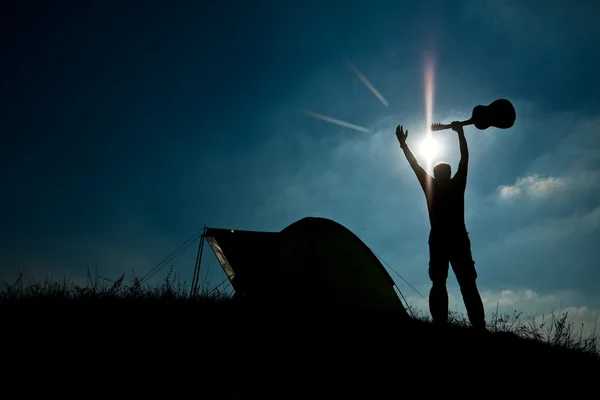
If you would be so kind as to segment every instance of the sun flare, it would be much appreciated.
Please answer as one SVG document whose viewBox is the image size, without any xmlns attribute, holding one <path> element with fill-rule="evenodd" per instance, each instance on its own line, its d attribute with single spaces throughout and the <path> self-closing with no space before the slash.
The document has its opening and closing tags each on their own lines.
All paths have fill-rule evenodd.
<svg viewBox="0 0 600 400">
<path fill-rule="evenodd" d="M 432 137 L 431 132 L 429 128 L 432 122 L 433 112 L 434 84 L 434 65 L 433 54 L 428 54 L 425 61 L 425 77 L 424 75 L 425 93 L 426 123 L 427 128 L 426 137 L 421 143 L 421 152 L 426 158 L 427 171 L 431 168 L 431 162 L 439 150 L 436 142 Z"/>
<path fill-rule="evenodd" d="M 432 159 L 438 154 L 440 149 L 438 144 L 429 133 L 421 142 L 420 147 L 421 154 L 425 157 L 428 163 L 431 163 Z"/>
</svg>

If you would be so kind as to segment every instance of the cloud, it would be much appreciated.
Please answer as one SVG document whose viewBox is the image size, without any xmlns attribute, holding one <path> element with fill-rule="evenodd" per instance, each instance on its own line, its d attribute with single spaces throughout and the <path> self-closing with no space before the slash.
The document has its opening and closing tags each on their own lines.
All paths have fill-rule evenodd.
<svg viewBox="0 0 600 400">
<path fill-rule="evenodd" d="M 567 113 L 551 116 L 545 119 L 538 118 L 539 112 L 530 108 L 520 120 L 520 128 L 509 135 L 499 137 L 494 149 L 487 150 L 479 164 L 472 163 L 470 181 L 466 201 L 467 222 L 475 231 L 484 230 L 491 235 L 493 231 L 501 232 L 502 237 L 538 222 L 556 219 L 563 223 L 575 214 L 587 214 L 600 202 L 600 174 L 598 153 L 600 142 L 596 133 L 600 127 L 600 118 Z M 501 156 L 491 161 L 485 161 L 486 156 L 495 157 L 498 152 Z M 512 161 L 500 163 L 500 158 L 508 158 Z M 497 165 L 493 169 L 485 167 L 493 164 Z"/>
<path fill-rule="evenodd" d="M 554 194 L 566 191 L 570 186 L 568 179 L 553 177 L 542 177 L 536 174 L 523 177 L 518 178 L 514 185 L 500 186 L 499 190 L 499 194 L 502 198 L 529 197 L 545 197 Z"/>
<path fill-rule="evenodd" d="M 523 122 L 532 128 L 543 130 L 548 139 L 546 149 L 521 169 L 519 175 L 511 184 L 500 184 L 490 196 L 479 198 L 470 212 L 477 224 L 480 219 L 486 226 L 495 226 L 502 236 L 489 245 L 506 251 L 529 247 L 549 247 L 576 237 L 583 239 L 588 235 L 598 230 L 600 210 L 597 206 L 600 195 L 600 172 L 597 152 L 600 146 L 596 132 L 600 125 L 600 118 L 577 116 L 567 114 L 551 117 L 549 121 L 533 123 L 534 117 L 529 117 Z M 564 132 L 563 136 L 558 136 L 555 132 Z M 538 254 L 537 258 L 542 259 L 544 254 Z M 533 140 L 530 145 L 536 146 Z"/>
<path fill-rule="evenodd" d="M 562 113 L 538 118 L 533 122 L 534 116 L 530 117 L 527 128 L 531 146 L 537 147 L 536 157 L 529 163 L 527 173 L 532 174 L 542 174 L 579 179 L 578 184 L 582 185 L 586 183 L 583 179 L 593 179 L 597 184 L 599 180 L 598 167 L 600 160 L 600 155 L 597 151 L 600 147 L 600 137 L 597 133 L 600 129 L 600 115 L 578 115 L 571 113 Z"/>
<path fill-rule="evenodd" d="M 600 225 L 600 206 L 586 212 L 579 211 L 565 218 L 553 218 L 537 220 L 530 225 L 517 230 L 513 232 L 504 240 L 502 244 L 507 247 L 518 247 L 525 246 L 530 247 L 534 246 L 547 247 L 553 246 L 559 244 L 569 238 L 577 236 L 582 237 L 596 231 Z"/>
</svg>

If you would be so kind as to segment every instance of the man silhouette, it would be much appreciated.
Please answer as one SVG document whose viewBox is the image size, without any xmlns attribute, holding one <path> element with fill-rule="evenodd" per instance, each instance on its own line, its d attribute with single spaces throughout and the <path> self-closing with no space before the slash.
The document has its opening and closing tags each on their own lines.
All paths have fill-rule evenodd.
<svg viewBox="0 0 600 400">
<path fill-rule="evenodd" d="M 434 323 L 446 324 L 448 319 L 448 295 L 446 285 L 450 263 L 458 282 L 471 325 L 476 328 L 485 329 L 485 318 L 482 301 L 476 283 L 477 275 L 472 257 L 470 241 L 464 219 L 464 198 L 466 187 L 469 153 L 462 125 L 458 122 L 452 122 L 452 129 L 458 134 L 461 157 L 456 175 L 451 178 L 451 166 L 445 163 L 439 163 L 434 166 L 432 178 L 420 165 L 406 143 L 408 128 L 405 134 L 401 125 L 397 127 L 396 134 L 403 152 L 416 175 L 425 194 L 431 228 L 429 236 L 429 276 L 432 282 L 429 299 L 430 312 Z"/>
</svg>

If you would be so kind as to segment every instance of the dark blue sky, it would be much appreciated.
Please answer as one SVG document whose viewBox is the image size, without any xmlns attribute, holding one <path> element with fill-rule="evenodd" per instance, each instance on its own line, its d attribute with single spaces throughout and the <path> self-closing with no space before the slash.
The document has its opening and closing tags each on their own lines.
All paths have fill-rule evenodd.
<svg viewBox="0 0 600 400">
<path fill-rule="evenodd" d="M 427 222 L 423 195 L 395 140 L 394 127 L 401 123 L 412 132 L 408 142 L 416 151 L 425 129 L 424 64 L 427 53 L 435 59 L 434 120 L 444 122 L 468 117 L 473 106 L 508 97 L 517 107 L 517 124 L 509 131 L 466 129 L 472 155 L 467 196 L 467 225 L 471 233 L 481 287 L 491 308 L 499 297 L 508 308 L 511 300 L 533 312 L 547 311 L 560 301 L 586 307 L 588 314 L 600 307 L 600 268 L 594 247 L 600 238 L 600 171 L 598 45 L 600 8 L 591 1 L 467 1 L 351 2 L 145 2 L 143 8 L 120 2 L 41 2 L 35 7 L 14 1 L 2 2 L 2 71 L 0 173 L 3 191 L 0 198 L 1 278 L 12 281 L 18 268 L 30 275 L 84 276 L 88 266 L 113 279 L 122 272 L 145 273 L 203 225 L 275 231 L 306 215 L 325 215 L 349 227 L 423 293 L 427 293 Z M 299 113 L 304 108 L 372 129 L 369 134 L 342 128 Z M 459 145 L 451 132 L 435 134 L 443 147 L 439 157 L 456 165 Z M 347 57 L 390 102 L 384 107 L 347 66 Z M 191 278 L 195 248 L 174 263 L 183 280 Z M 212 259 L 210 274 L 216 283 L 223 276 Z M 398 282 L 405 294 L 419 296 Z"/>
</svg>

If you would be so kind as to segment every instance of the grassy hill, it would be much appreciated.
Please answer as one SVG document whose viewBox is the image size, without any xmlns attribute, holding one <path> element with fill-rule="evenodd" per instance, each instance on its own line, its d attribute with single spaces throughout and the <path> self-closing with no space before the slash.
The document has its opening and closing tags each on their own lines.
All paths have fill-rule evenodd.
<svg viewBox="0 0 600 400">
<path fill-rule="evenodd" d="M 253 303 L 212 292 L 191 299 L 185 286 L 175 286 L 169 281 L 155 288 L 142 287 L 137 280 L 128 285 L 122 279 L 109 286 L 91 285 L 82 287 L 63 281 L 10 285 L 0 292 L 0 308 L 4 348 L 4 365 L 11 365 L 16 378 L 31 382 L 32 376 L 40 376 L 53 382 L 83 382 L 107 390 L 126 391 L 133 387 L 136 394 L 158 394 L 159 387 L 173 395 L 178 389 L 185 388 L 222 398 L 390 397 L 411 390 L 423 395 L 435 391 L 483 395 L 499 394 L 505 392 L 524 394 L 528 389 L 538 395 L 568 388 L 570 395 L 595 381 L 585 381 L 600 376 L 600 361 L 597 337 L 581 337 L 564 315 L 554 318 L 551 328 L 532 324 L 515 324 L 498 317 L 489 322 L 488 332 L 476 332 L 458 315 L 447 328 L 435 327 L 424 316 L 405 319 L 395 315 L 350 309 L 300 308 L 278 303 L 275 297 L 266 304 Z"/>
</svg>

